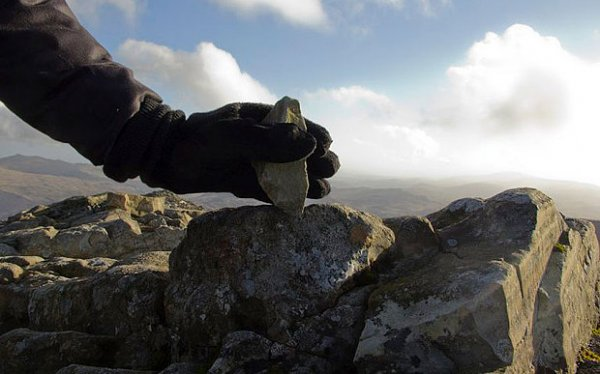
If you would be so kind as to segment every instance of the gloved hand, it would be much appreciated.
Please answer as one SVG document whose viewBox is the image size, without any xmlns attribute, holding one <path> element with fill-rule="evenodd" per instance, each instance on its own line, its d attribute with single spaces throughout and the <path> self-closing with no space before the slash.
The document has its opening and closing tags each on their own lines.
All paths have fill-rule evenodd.
<svg viewBox="0 0 600 374">
<path fill-rule="evenodd" d="M 338 157 L 328 149 L 332 141 L 326 129 L 307 120 L 307 132 L 302 131 L 298 126 L 289 124 L 263 125 L 259 124 L 273 106 L 262 104 L 230 104 L 211 112 L 192 114 L 187 120 L 182 112 L 174 111 L 152 98 L 146 98 L 139 113 L 128 122 L 123 135 L 118 140 L 105 163 L 104 172 L 115 180 L 123 180 L 140 175 L 143 182 L 152 187 L 165 188 L 177 193 L 212 192 L 230 192 L 239 197 L 247 197 L 269 202 L 268 198 L 259 185 L 251 162 L 256 160 L 271 162 L 290 162 L 307 157 L 307 167 L 310 184 L 308 198 L 322 198 L 330 192 L 330 184 L 324 179 L 333 176 L 339 167 Z M 122 158 L 134 153 L 136 139 L 145 129 L 156 128 L 147 150 L 138 163 L 139 167 L 133 166 L 137 162 L 129 162 L 123 166 Z"/>
</svg>

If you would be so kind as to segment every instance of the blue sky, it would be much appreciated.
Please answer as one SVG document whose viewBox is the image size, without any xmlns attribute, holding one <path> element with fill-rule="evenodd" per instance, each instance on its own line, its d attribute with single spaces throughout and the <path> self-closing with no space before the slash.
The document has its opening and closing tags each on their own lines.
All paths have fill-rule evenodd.
<svg viewBox="0 0 600 374">
<path fill-rule="evenodd" d="M 464 0 L 151 0 L 67 0 L 88 30 L 109 50 L 115 59 L 132 68 L 140 80 L 156 90 L 172 106 L 189 112 L 209 110 L 233 100 L 272 102 L 286 94 L 301 100 L 305 115 L 329 128 L 335 140 L 333 148 L 341 155 L 342 170 L 390 176 L 438 176 L 515 171 L 544 177 L 600 183 L 600 176 L 592 173 L 600 153 L 596 148 L 600 113 L 592 99 L 600 96 L 600 2 L 593 0 L 564 1 Z M 0 156 L 17 152 L 76 160 L 74 153 L 34 133 L 0 108 Z"/>
</svg>

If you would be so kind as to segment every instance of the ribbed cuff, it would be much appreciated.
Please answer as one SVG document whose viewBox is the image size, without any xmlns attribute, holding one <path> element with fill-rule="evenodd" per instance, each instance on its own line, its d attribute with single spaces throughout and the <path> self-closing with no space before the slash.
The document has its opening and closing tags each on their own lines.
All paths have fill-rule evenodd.
<svg viewBox="0 0 600 374">
<path fill-rule="evenodd" d="M 126 123 L 105 159 L 103 170 L 106 175 L 112 179 L 121 182 L 137 177 L 154 164 L 160 155 L 155 154 L 157 150 L 164 141 L 164 136 L 168 131 L 172 117 L 170 107 L 163 104 L 155 98 L 147 96 L 142 103 L 138 112 Z"/>
</svg>

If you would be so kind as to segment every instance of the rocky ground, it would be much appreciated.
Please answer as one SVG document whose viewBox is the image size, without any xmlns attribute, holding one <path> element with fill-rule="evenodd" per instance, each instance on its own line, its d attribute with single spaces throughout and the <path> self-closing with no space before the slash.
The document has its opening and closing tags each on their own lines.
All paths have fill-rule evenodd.
<svg viewBox="0 0 600 374">
<path fill-rule="evenodd" d="M 0 223 L 0 373 L 122 374 L 129 373 L 312 373 L 356 372 L 441 373 L 474 373 L 575 372 L 590 373 L 598 369 L 600 333 L 593 329 L 598 319 L 599 246 L 592 223 L 563 217 L 550 198 L 535 189 L 516 189 L 486 199 L 461 199 L 426 217 L 379 218 L 341 205 L 309 205 L 302 219 L 292 219 L 272 207 L 264 206 L 206 211 L 167 192 L 143 196 L 110 193 L 69 199 L 54 205 L 35 207 Z"/>
</svg>

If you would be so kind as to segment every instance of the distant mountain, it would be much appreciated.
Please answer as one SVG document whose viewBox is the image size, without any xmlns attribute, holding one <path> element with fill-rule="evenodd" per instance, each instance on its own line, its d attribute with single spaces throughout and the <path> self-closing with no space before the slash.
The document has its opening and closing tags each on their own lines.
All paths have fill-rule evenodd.
<svg viewBox="0 0 600 374">
<path fill-rule="evenodd" d="M 108 191 L 118 191 L 134 193 L 144 193 L 151 190 L 137 180 L 122 184 L 111 180 L 103 175 L 101 170 L 91 165 L 69 163 L 64 161 L 52 160 L 36 157 L 17 155 L 0 159 L 0 218 L 6 217 L 12 214 L 39 204 L 47 204 L 78 195 L 88 195 Z"/>
<path fill-rule="evenodd" d="M 522 187 L 532 187 L 540 189 L 553 198 L 561 211 L 569 216 L 600 220 L 600 186 L 573 182 L 542 179 L 519 174 L 496 174 L 472 177 L 435 178 L 385 178 L 343 174 L 332 179 L 332 194 L 319 202 L 342 203 L 384 217 L 407 215 L 425 215 L 442 208 L 452 201 L 467 196 L 490 197 L 509 188 Z M 147 193 L 150 189 L 138 180 L 121 183 L 115 182 L 104 176 L 100 168 L 84 164 L 77 164 L 37 157 L 17 155 L 0 159 L 0 218 L 39 204 L 46 204 L 76 195 L 89 195 L 106 191 L 138 193 Z M 208 209 L 261 204 L 250 199 L 239 199 L 228 193 L 202 193 L 186 195 L 185 198 Z"/>
<path fill-rule="evenodd" d="M 569 181 L 543 179 L 520 174 L 504 173 L 479 176 L 464 176 L 438 179 L 426 178 L 387 179 L 367 176 L 341 176 L 333 181 L 334 188 L 327 200 L 344 203 L 373 213 L 383 217 L 389 217 L 414 214 L 423 215 L 442 208 L 454 200 L 469 196 L 487 198 L 510 188 L 523 187 L 530 187 L 539 189 L 554 199 L 559 209 L 565 214 L 571 217 L 594 219 L 600 219 L 600 186 Z"/>
</svg>

